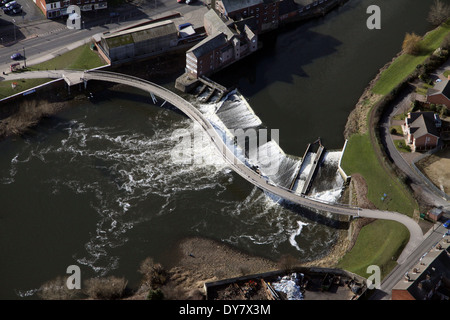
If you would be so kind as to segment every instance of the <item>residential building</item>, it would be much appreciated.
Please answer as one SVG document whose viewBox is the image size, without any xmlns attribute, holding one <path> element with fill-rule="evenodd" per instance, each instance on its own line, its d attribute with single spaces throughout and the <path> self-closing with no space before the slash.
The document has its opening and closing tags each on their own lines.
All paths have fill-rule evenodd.
<svg viewBox="0 0 450 320">
<path fill-rule="evenodd" d="M 447 79 L 437 83 L 434 87 L 429 89 L 427 93 L 427 100 L 426 100 L 428 103 L 444 105 L 449 109 L 450 109 L 450 87 L 449 80 Z"/>
<path fill-rule="evenodd" d="M 398 282 L 392 289 L 392 300 L 450 300 L 450 236 L 446 235 L 428 252 L 421 258 L 419 262 L 415 265 L 405 274 L 403 279 Z"/>
<path fill-rule="evenodd" d="M 258 33 L 276 29 L 279 24 L 279 8 L 281 0 L 217 0 L 214 7 L 221 16 L 232 20 L 237 21 L 251 17 L 255 18 L 256 23 L 254 32 Z"/>
<path fill-rule="evenodd" d="M 433 149 L 438 145 L 440 136 L 436 124 L 440 122 L 439 118 L 436 113 L 430 112 L 412 112 L 405 118 L 404 129 L 405 133 L 407 142 L 411 147 L 412 151 Z"/>
<path fill-rule="evenodd" d="M 79 6 L 82 12 L 99 10 L 108 8 L 107 0 L 33 0 L 38 7 L 44 14 L 48 18 L 57 18 L 63 16 L 68 15 L 67 8 L 71 5 Z"/>
<path fill-rule="evenodd" d="M 177 46 L 178 42 L 178 31 L 172 19 L 161 21 L 127 29 L 117 32 L 102 35 L 100 40 L 98 46 L 102 53 L 110 63 L 126 62 L 134 59 L 147 57 L 163 53 Z"/>
<path fill-rule="evenodd" d="M 257 36 L 250 28 L 247 24 L 238 24 L 233 22 L 225 23 L 217 14 L 213 9 L 204 15 L 204 22 L 205 30 L 208 36 L 203 40 L 186 52 L 186 71 L 191 77 L 196 78 L 209 75 L 242 58 L 256 51 L 258 47 L 257 40 Z"/>
</svg>

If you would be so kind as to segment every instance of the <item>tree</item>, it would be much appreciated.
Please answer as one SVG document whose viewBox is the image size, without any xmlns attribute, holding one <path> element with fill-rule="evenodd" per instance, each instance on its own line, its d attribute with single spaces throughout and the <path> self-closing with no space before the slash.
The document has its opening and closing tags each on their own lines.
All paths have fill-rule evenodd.
<svg viewBox="0 0 450 320">
<path fill-rule="evenodd" d="M 417 35 L 414 33 L 406 33 L 402 46 L 403 51 L 408 54 L 414 55 L 418 55 L 420 53 L 421 49 L 421 37 Z"/>
<path fill-rule="evenodd" d="M 432 25 L 437 26 L 441 24 L 450 18 L 450 6 L 446 4 L 445 4 L 440 0 L 435 0 L 430 9 L 428 16 L 428 20 Z"/>
</svg>

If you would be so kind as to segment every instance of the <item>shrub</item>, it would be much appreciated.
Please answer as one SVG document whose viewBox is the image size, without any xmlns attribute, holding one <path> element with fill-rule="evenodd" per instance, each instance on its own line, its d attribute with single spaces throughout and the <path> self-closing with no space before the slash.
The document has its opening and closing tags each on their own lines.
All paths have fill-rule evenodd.
<svg viewBox="0 0 450 320">
<path fill-rule="evenodd" d="M 60 276 L 53 280 L 51 280 L 45 283 L 40 287 L 38 295 L 45 300 L 69 300 L 77 298 L 78 294 L 79 294 L 79 290 L 72 290 L 67 287 L 66 282 L 68 277 L 62 277 Z"/>
<path fill-rule="evenodd" d="M 443 3 L 439 0 L 435 0 L 429 11 L 428 16 L 428 20 L 432 25 L 437 26 L 438 26 L 446 21 L 450 16 L 450 9 L 449 5 Z"/>
<path fill-rule="evenodd" d="M 150 289 L 148 294 L 147 297 L 148 300 L 163 300 L 164 296 L 164 295 L 161 289 L 159 288 L 155 289 Z"/>
<path fill-rule="evenodd" d="M 408 54 L 414 55 L 418 55 L 421 51 L 421 46 L 420 42 L 422 38 L 414 33 L 406 33 L 402 46 L 403 51 Z"/>
<path fill-rule="evenodd" d="M 109 300 L 122 298 L 125 292 L 127 284 L 127 280 L 123 278 L 119 278 L 111 276 L 107 278 L 92 278 L 86 281 L 85 282 L 85 293 L 93 299 Z"/>
<path fill-rule="evenodd" d="M 166 283 L 167 279 L 167 272 L 160 263 L 154 263 L 153 259 L 147 257 L 141 264 L 138 271 L 142 274 L 144 278 L 143 281 L 148 284 L 151 288 L 155 288 L 162 285 Z"/>
</svg>

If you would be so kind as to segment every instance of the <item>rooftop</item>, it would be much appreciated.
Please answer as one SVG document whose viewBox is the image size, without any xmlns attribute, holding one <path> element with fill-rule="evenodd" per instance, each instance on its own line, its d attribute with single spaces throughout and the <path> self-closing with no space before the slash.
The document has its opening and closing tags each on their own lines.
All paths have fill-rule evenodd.
<svg viewBox="0 0 450 320">
<path fill-rule="evenodd" d="M 429 89 L 427 94 L 429 95 L 429 96 L 438 94 L 442 94 L 449 99 L 450 99 L 450 88 L 449 81 L 448 79 L 437 83 L 434 87 Z"/>
<path fill-rule="evenodd" d="M 394 286 L 393 290 L 407 290 L 416 300 L 435 299 L 436 295 L 449 293 L 450 275 L 450 236 L 446 235 L 405 274 L 405 277 Z"/>
<path fill-rule="evenodd" d="M 170 34 L 177 34 L 177 30 L 173 21 L 168 20 L 134 28 L 128 29 L 115 33 L 103 36 L 105 40 L 110 48 L 118 47 L 124 45 L 143 41 L 149 39 L 161 37 Z"/>
<path fill-rule="evenodd" d="M 435 121 L 434 112 L 411 112 L 409 116 L 406 120 L 411 129 L 410 130 L 411 133 L 414 133 L 414 137 L 417 138 L 422 136 L 426 134 L 431 134 L 435 136 L 439 137 L 439 134 L 437 130 Z"/>
</svg>

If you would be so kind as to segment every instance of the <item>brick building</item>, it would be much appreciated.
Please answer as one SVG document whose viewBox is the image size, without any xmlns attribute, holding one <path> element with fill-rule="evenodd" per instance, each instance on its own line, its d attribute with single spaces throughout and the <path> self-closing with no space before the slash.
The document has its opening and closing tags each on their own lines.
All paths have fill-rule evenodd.
<svg viewBox="0 0 450 320">
<path fill-rule="evenodd" d="M 68 15 L 67 8 L 71 5 L 79 6 L 82 12 L 99 10 L 108 8 L 107 0 L 33 0 L 38 7 L 44 14 L 48 18 L 57 18 L 63 16 Z"/>
<path fill-rule="evenodd" d="M 450 108 L 450 87 L 449 80 L 445 80 L 438 83 L 432 88 L 428 90 L 427 95 L 427 101 L 428 103 L 445 105 L 449 110 Z"/>
<path fill-rule="evenodd" d="M 450 236 L 447 235 L 427 253 L 421 258 L 419 262 L 406 273 L 403 279 L 398 282 L 392 289 L 392 300 L 450 300 L 450 253 L 449 249 L 450 240 Z"/>
<path fill-rule="evenodd" d="M 215 7 L 218 13 L 222 16 L 232 20 L 237 21 L 251 17 L 255 18 L 256 27 L 255 32 L 260 33 L 266 31 L 277 29 L 279 22 L 280 3 L 283 0 L 219 0 L 215 2 Z"/>
<path fill-rule="evenodd" d="M 440 120 L 438 116 L 432 112 L 411 112 L 405 119 L 404 129 L 407 137 L 407 143 L 412 146 L 412 151 L 421 150 L 426 150 L 435 148 L 438 144 L 439 140 L 439 133 L 436 124 L 440 122 Z"/>
<path fill-rule="evenodd" d="M 204 17 L 204 25 L 208 37 L 203 40 L 186 52 L 186 71 L 191 77 L 196 78 L 203 76 L 209 75 L 252 53 L 257 50 L 257 35 L 245 24 L 241 24 L 231 23 L 228 25 L 220 18 L 214 10 L 210 10 Z"/>
</svg>

